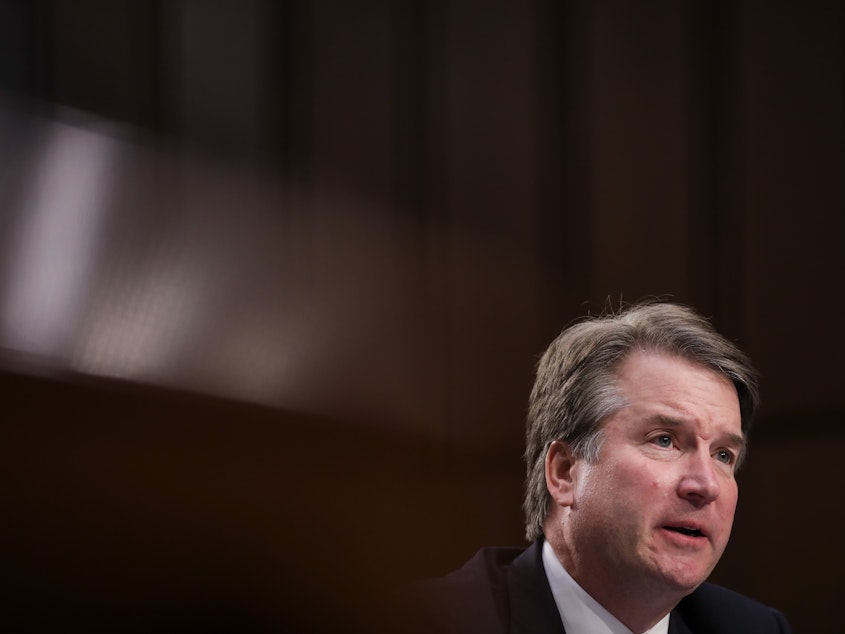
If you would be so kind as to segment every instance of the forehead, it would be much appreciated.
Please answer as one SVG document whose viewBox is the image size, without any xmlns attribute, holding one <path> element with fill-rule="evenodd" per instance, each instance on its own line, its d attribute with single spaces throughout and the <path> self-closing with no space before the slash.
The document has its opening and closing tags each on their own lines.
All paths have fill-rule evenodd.
<svg viewBox="0 0 845 634">
<path fill-rule="evenodd" d="M 735 386 L 727 377 L 704 366 L 670 354 L 648 351 L 637 351 L 622 361 L 617 368 L 617 386 L 626 406 L 634 406 L 640 409 L 645 408 L 655 414 L 708 419 L 739 430 L 741 426 L 739 400 Z"/>
</svg>

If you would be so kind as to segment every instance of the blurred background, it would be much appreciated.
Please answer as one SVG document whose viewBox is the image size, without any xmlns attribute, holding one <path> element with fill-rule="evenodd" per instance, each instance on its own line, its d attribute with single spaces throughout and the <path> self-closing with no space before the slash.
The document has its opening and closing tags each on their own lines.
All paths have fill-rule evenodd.
<svg viewBox="0 0 845 634">
<path fill-rule="evenodd" d="M 694 305 L 751 355 L 762 373 L 763 409 L 753 431 L 733 539 L 713 579 L 782 609 L 797 631 L 836 631 L 840 622 L 828 609 L 842 595 L 845 420 L 842 322 L 845 206 L 845 7 L 831 0 L 603 2 L 423 0 L 1 0 L 0 5 L 0 391 L 2 398 L 3 599 L 4 631 L 367 631 L 394 606 L 389 589 L 458 567 L 481 546 L 523 544 L 521 511 L 523 420 L 535 362 L 549 341 L 573 318 L 653 295 Z"/>
</svg>

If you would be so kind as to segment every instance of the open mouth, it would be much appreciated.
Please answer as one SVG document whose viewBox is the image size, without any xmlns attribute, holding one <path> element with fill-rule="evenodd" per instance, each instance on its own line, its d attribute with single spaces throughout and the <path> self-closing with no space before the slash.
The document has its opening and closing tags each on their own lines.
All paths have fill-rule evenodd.
<svg viewBox="0 0 845 634">
<path fill-rule="evenodd" d="M 695 528 L 680 526 L 665 526 L 664 528 L 668 530 L 682 534 L 687 536 L 696 537 L 703 537 L 704 535 L 701 530 Z"/>
</svg>

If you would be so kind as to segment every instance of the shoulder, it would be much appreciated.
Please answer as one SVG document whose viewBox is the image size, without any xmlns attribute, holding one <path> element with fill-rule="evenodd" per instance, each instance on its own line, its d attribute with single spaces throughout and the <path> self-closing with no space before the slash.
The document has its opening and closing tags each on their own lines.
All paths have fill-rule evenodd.
<svg viewBox="0 0 845 634">
<path fill-rule="evenodd" d="M 442 577 L 425 582 L 434 586 L 445 585 L 454 587 L 475 586 L 479 584 L 492 583 L 506 575 L 508 570 L 517 558 L 526 551 L 522 548 L 485 548 L 480 550 L 466 563 L 461 568 Z"/>
<path fill-rule="evenodd" d="M 422 622 L 419 631 L 494 632 L 499 630 L 499 625 L 507 620 L 507 584 L 508 570 L 525 549 L 516 548 L 486 548 L 479 551 L 460 568 L 444 576 L 419 582 L 411 586 L 411 598 L 418 609 L 417 613 Z"/>
<path fill-rule="evenodd" d="M 535 634 L 559 634 L 564 630 L 542 563 L 542 541 L 538 541 L 526 549 L 516 548 L 488 548 L 480 551 L 460 569 L 443 577 L 417 584 L 416 597 L 419 609 L 413 611 L 415 631 L 429 633 L 433 632 L 461 634 L 503 634 L 513 631 L 531 632 Z"/>
<path fill-rule="evenodd" d="M 695 631 L 710 632 L 747 632 L 779 634 L 789 634 L 791 630 L 784 616 L 775 609 L 735 592 L 713 584 L 704 583 L 694 592 L 682 600 L 673 613 L 678 615 L 682 621 Z"/>
</svg>

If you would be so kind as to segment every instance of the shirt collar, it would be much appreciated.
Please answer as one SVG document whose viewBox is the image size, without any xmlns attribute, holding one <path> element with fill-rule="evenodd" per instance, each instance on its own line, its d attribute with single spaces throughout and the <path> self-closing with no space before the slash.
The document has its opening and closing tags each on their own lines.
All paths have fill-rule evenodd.
<svg viewBox="0 0 845 634">
<path fill-rule="evenodd" d="M 588 594 L 569 574 L 559 560 L 548 542 L 543 542 L 542 559 L 548 581 L 567 634 L 635 634 Z M 668 634 L 669 614 L 651 628 L 642 634 Z"/>
</svg>

